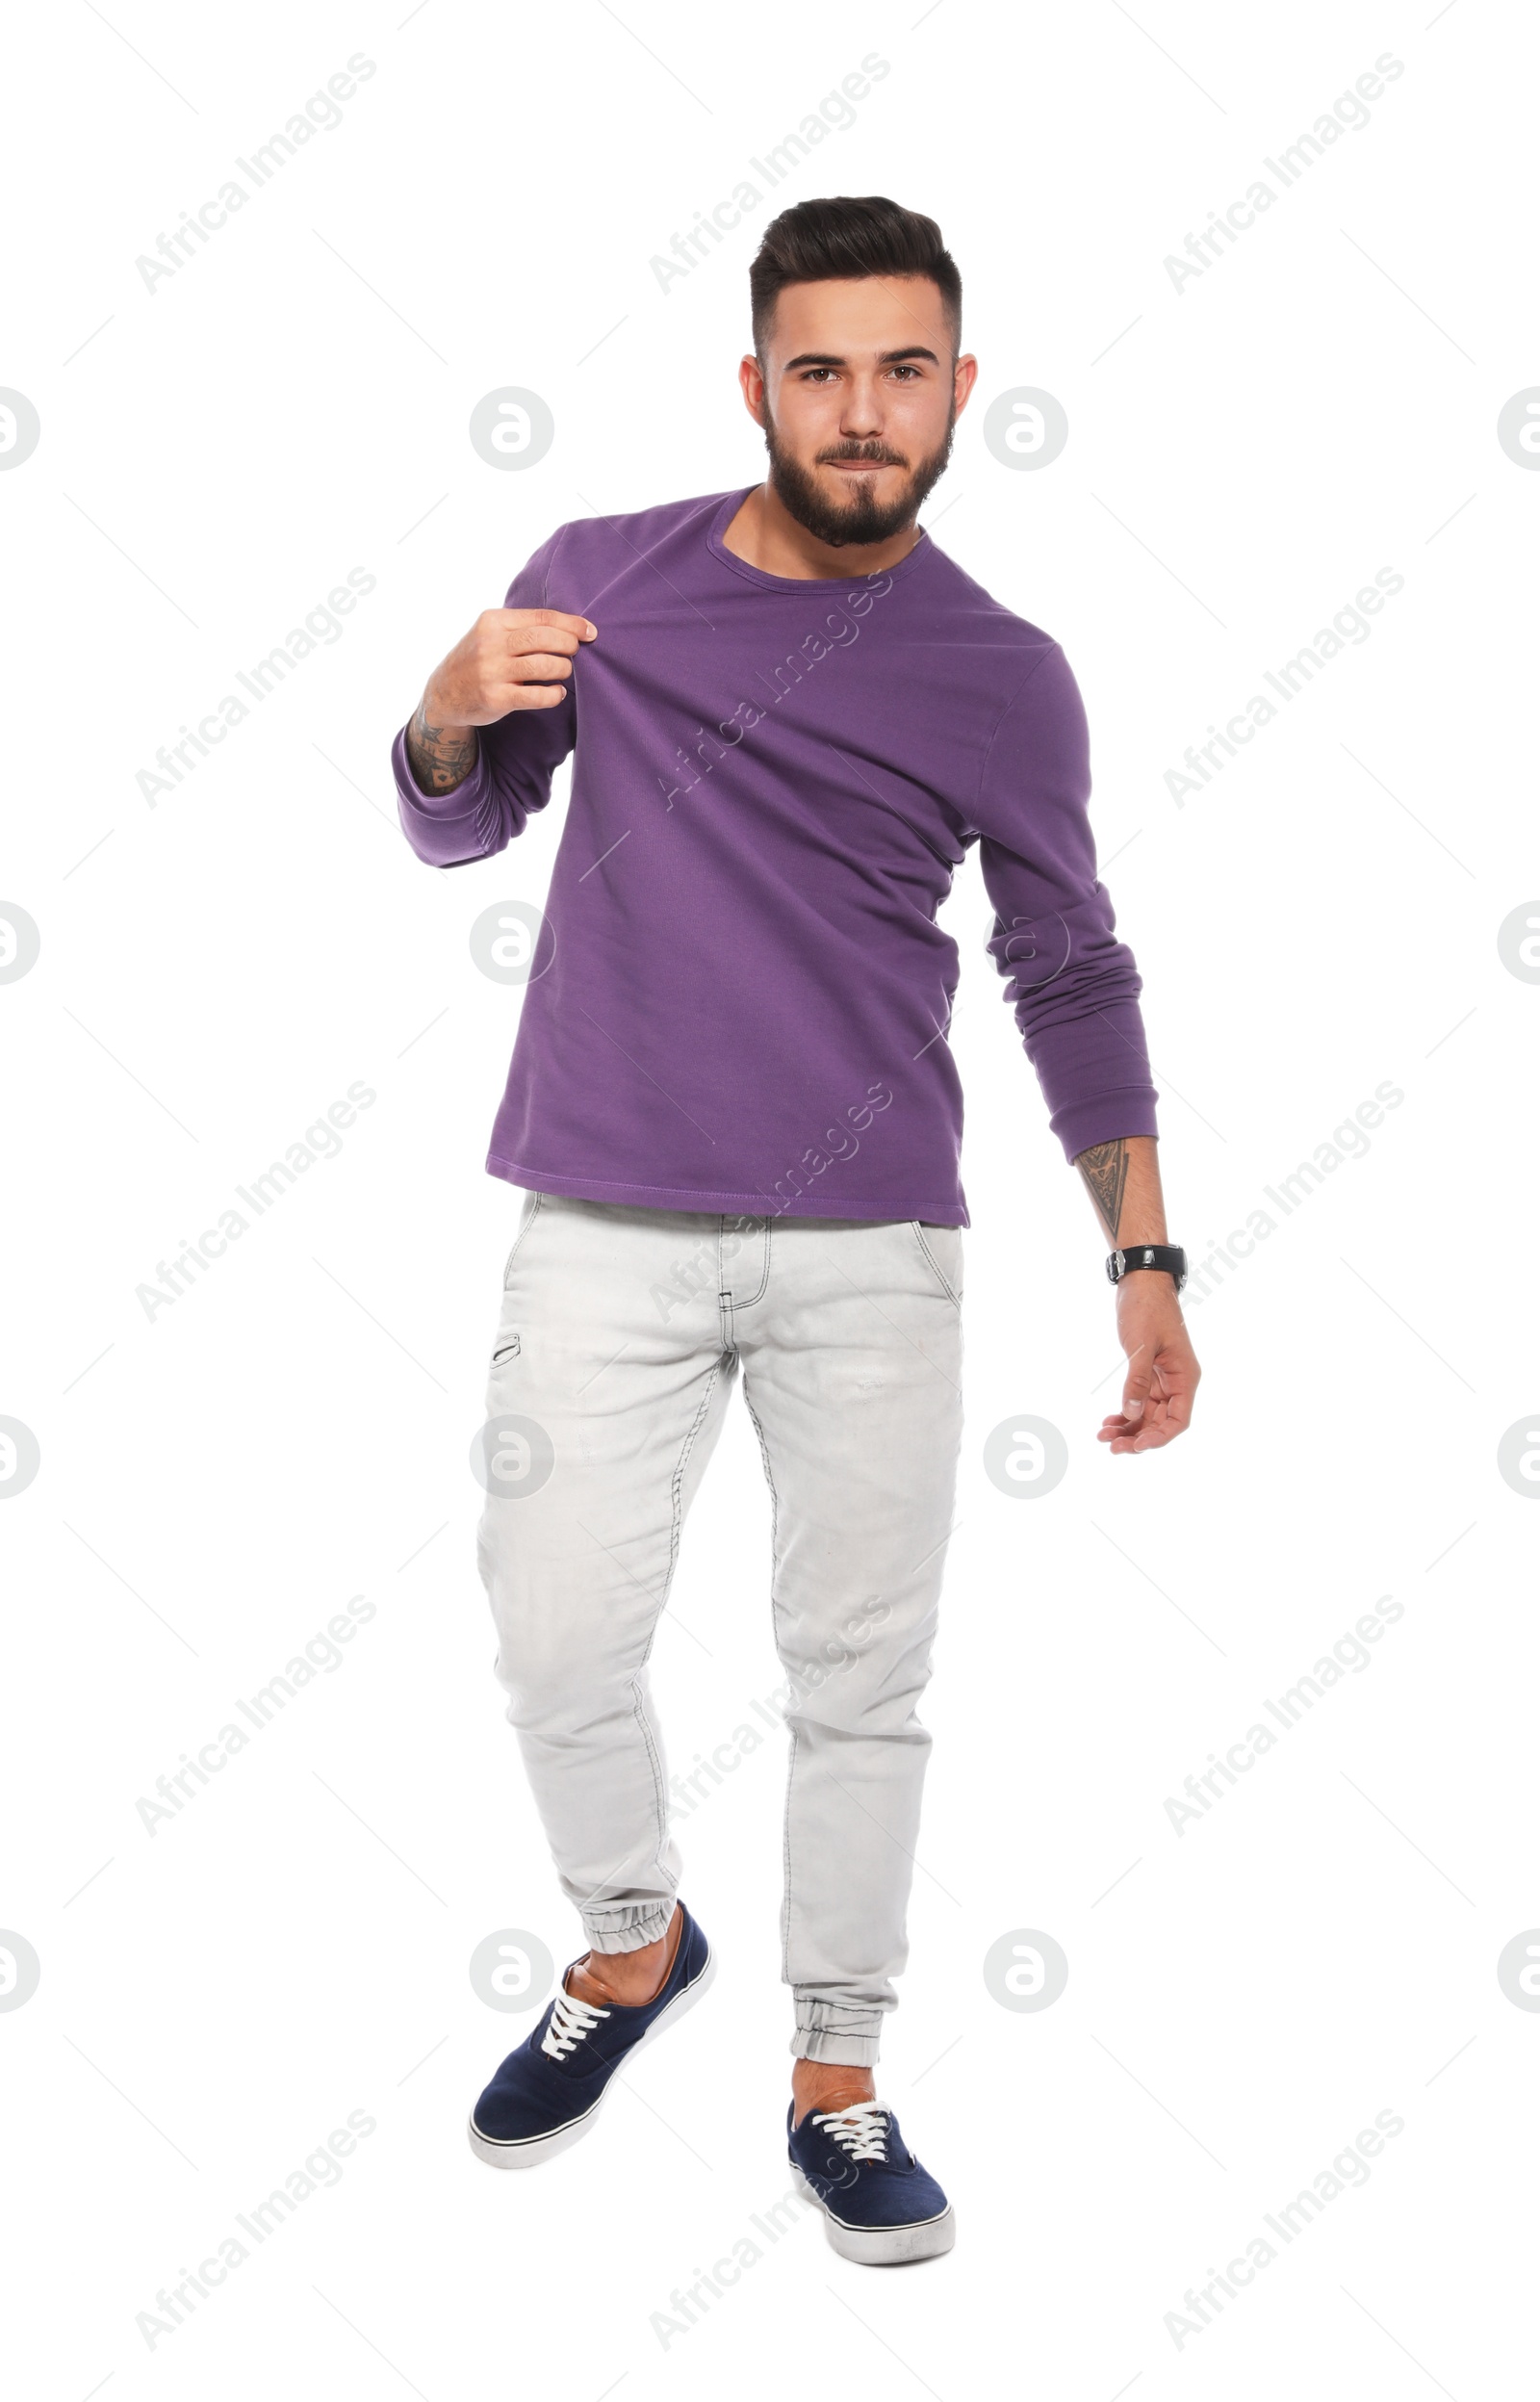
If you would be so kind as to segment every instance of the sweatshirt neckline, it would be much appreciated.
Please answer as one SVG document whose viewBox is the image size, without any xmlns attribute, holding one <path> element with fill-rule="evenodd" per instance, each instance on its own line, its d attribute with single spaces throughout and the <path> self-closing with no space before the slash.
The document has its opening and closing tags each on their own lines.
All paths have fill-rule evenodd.
<svg viewBox="0 0 1540 2402">
<path fill-rule="evenodd" d="M 888 570 L 829 578 L 785 578 L 759 569 L 728 549 L 723 538 L 725 530 L 756 485 L 752 484 L 728 493 L 719 504 L 706 534 L 706 546 L 718 562 L 759 588 L 786 594 L 829 593 L 846 585 L 862 585 L 879 581 L 879 575 L 893 582 L 907 576 L 934 553 L 929 533 L 922 529 L 918 540 L 907 555 Z"/>
</svg>

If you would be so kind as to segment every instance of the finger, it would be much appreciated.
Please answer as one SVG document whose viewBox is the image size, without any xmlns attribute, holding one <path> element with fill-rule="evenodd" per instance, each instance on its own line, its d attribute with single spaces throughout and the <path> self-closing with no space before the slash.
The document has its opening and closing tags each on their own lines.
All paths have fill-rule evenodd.
<svg viewBox="0 0 1540 2402">
<path fill-rule="evenodd" d="M 541 635 L 548 630 L 557 631 L 572 637 L 574 641 L 595 639 L 598 630 L 587 617 L 547 608 L 500 612 L 513 629 L 523 628 Z"/>
<path fill-rule="evenodd" d="M 1146 1451 L 1164 1447 L 1185 1431 L 1185 1423 L 1172 1421 L 1168 1417 L 1162 1416 L 1130 1431 L 1126 1436 L 1114 1439 L 1110 1447 L 1115 1453 Z"/>
<path fill-rule="evenodd" d="M 586 639 L 596 638 L 598 630 L 585 616 L 543 608 L 527 612 L 536 622 L 561 627 L 573 632 Z"/>
<path fill-rule="evenodd" d="M 503 656 L 513 658 L 531 655 L 558 655 L 569 659 L 581 648 L 581 638 L 578 633 L 564 627 L 520 623 L 507 626 L 502 631 L 500 648 Z"/>
<path fill-rule="evenodd" d="M 1195 1393 L 1196 1373 L 1189 1374 L 1183 1361 L 1161 1357 L 1155 1361 L 1153 1390 L 1159 1399 L 1162 1414 L 1185 1427 L 1190 1420 Z"/>
<path fill-rule="evenodd" d="M 1183 1430 L 1174 1427 L 1164 1426 L 1143 1429 L 1127 1447 L 1132 1451 L 1142 1452 L 1165 1447 Z"/>
<path fill-rule="evenodd" d="M 507 675 L 510 681 L 518 683 L 563 680 L 572 672 L 571 656 L 542 650 L 517 655 L 507 662 Z"/>
<path fill-rule="evenodd" d="M 494 696 L 494 705 L 501 715 L 537 709 L 557 707 L 567 698 L 568 686 L 563 684 L 532 684 L 508 686 L 502 693 Z"/>
<path fill-rule="evenodd" d="M 1145 1411 L 1140 1416 L 1107 1417 L 1098 1431 L 1097 1439 L 1107 1443 L 1114 1453 L 1160 1448 L 1185 1431 L 1190 1419 L 1191 1398 L 1161 1392 L 1158 1381 Z"/>
</svg>

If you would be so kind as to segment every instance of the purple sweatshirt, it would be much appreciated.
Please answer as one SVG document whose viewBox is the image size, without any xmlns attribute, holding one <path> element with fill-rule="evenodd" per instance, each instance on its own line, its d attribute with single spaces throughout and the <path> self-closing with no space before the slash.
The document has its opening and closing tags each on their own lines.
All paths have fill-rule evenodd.
<svg viewBox="0 0 1540 2402">
<path fill-rule="evenodd" d="M 515 713 L 481 731 L 475 772 L 447 795 L 419 790 L 398 734 L 392 754 L 404 833 L 420 858 L 443 867 L 499 853 L 550 800 L 553 769 L 575 751 L 571 796 L 487 1169 L 518 1186 L 634 1205 L 725 1213 L 970 1223 L 959 1175 L 963 1096 L 947 1037 L 960 954 L 936 916 L 972 841 L 996 916 L 988 943 L 1067 1159 L 1094 1143 L 1157 1131 L 1135 966 L 1095 872 L 1085 711 L 1063 650 L 975 584 L 927 535 L 888 573 L 808 581 L 764 574 L 726 549 L 721 537 L 747 495 L 741 490 L 560 527 L 513 581 L 507 607 L 551 607 L 593 621 L 561 707 Z"/>
</svg>

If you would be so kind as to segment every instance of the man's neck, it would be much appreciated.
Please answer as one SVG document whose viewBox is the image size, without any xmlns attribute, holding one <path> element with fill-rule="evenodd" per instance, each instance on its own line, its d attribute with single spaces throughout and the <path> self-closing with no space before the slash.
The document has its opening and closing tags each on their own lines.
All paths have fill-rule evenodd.
<svg viewBox="0 0 1540 2402">
<path fill-rule="evenodd" d="M 762 572 L 794 580 L 839 580 L 883 573 L 899 563 L 923 536 L 913 521 L 881 543 L 834 546 L 820 540 L 792 517 L 768 482 L 750 492 L 721 537 L 727 550 Z"/>
</svg>

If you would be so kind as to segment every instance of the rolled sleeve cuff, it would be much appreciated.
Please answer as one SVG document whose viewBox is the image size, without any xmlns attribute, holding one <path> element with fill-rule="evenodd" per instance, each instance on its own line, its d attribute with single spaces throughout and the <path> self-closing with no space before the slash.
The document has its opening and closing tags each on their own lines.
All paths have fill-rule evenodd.
<svg viewBox="0 0 1540 2402">
<path fill-rule="evenodd" d="M 1159 1096 L 1150 1087 L 1142 1085 L 1115 1091 L 1090 1098 L 1078 1099 L 1051 1114 L 1050 1128 L 1063 1147 L 1066 1160 L 1071 1163 L 1087 1149 L 1121 1138 L 1141 1136 L 1157 1137 L 1156 1106 Z"/>
<path fill-rule="evenodd" d="M 442 852 L 446 858 L 461 859 L 469 849 L 479 849 L 475 830 L 492 793 L 491 778 L 484 745 L 478 743 L 476 762 L 469 777 L 450 790 L 436 794 L 426 793 L 418 786 L 406 751 L 406 729 L 404 725 L 395 738 L 391 754 L 402 825 L 410 838 L 419 830 L 432 829 L 425 856 Z M 454 841 L 455 835 L 463 831 L 472 838 L 469 843 Z"/>
</svg>

